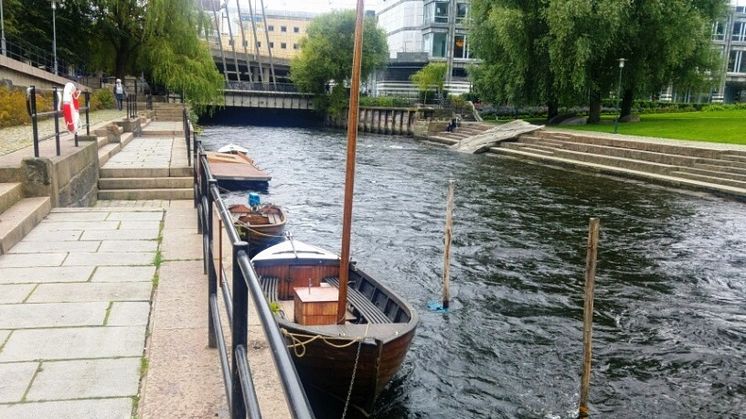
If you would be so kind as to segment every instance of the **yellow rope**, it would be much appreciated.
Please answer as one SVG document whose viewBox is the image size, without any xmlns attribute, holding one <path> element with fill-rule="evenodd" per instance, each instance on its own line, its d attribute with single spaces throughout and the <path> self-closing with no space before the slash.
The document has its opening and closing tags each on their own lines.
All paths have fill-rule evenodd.
<svg viewBox="0 0 746 419">
<path fill-rule="evenodd" d="M 354 344 L 354 343 L 363 341 L 367 336 L 370 323 L 367 323 L 364 335 L 360 337 L 351 338 L 339 337 L 328 338 L 322 335 L 312 335 L 288 332 L 286 328 L 281 328 L 283 335 L 289 338 L 293 343 L 286 346 L 293 349 L 296 356 L 300 358 L 304 356 L 306 352 L 306 345 L 311 343 L 319 339 L 328 345 L 332 347 L 340 349 L 348 347 Z M 330 342 L 331 339 L 338 340 L 348 340 L 348 342 L 341 344 L 337 344 Z M 301 338 L 307 339 L 302 342 Z"/>
<path fill-rule="evenodd" d="M 235 221 L 235 225 L 236 224 L 260 236 L 268 237 L 273 238 L 280 238 L 285 237 L 282 235 L 272 235 L 264 233 L 250 227 L 250 225 L 245 223 L 241 221 Z"/>
</svg>

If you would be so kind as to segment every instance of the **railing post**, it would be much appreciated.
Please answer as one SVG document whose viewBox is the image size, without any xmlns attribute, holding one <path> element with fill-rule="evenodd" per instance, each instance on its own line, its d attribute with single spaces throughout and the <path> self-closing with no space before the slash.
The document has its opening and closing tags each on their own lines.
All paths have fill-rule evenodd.
<svg viewBox="0 0 746 419">
<path fill-rule="evenodd" d="M 202 229 L 204 234 L 208 235 L 208 248 L 207 257 L 211 259 L 206 261 L 208 277 L 208 345 L 211 349 L 217 347 L 216 333 L 212 311 L 210 305 L 210 297 L 217 294 L 218 290 L 217 281 L 217 277 L 218 273 L 214 267 L 213 240 L 213 230 L 212 226 L 213 210 L 213 200 L 209 191 L 212 184 L 217 184 L 217 180 L 209 180 L 207 183 L 207 207 L 202 211 L 206 213 L 205 224 Z M 218 234 L 222 233 L 218 230 Z"/>
<path fill-rule="evenodd" d="M 61 153 L 60 144 L 59 118 L 58 110 L 59 100 L 57 95 L 58 89 L 55 85 L 52 90 L 53 96 L 53 115 L 54 119 L 55 139 L 56 155 L 59 157 Z"/>
<path fill-rule="evenodd" d="M 84 94 L 86 106 L 85 110 L 86 124 L 86 135 L 90 137 L 90 120 L 89 116 L 90 106 L 90 92 L 85 90 Z"/>
<path fill-rule="evenodd" d="M 36 90 L 34 85 L 32 85 L 27 89 L 29 111 L 32 123 L 33 142 L 34 148 L 34 155 L 37 159 L 39 156 L 39 150 L 38 131 L 36 111 Z"/>
<path fill-rule="evenodd" d="M 248 256 L 248 243 L 242 242 L 233 243 L 232 262 L 232 295 L 233 317 L 231 324 L 232 346 L 232 395 L 231 418 L 246 418 L 246 411 L 236 355 L 238 346 L 246 347 L 247 343 L 248 313 L 248 288 L 238 262 L 238 256 L 240 252 Z"/>
</svg>

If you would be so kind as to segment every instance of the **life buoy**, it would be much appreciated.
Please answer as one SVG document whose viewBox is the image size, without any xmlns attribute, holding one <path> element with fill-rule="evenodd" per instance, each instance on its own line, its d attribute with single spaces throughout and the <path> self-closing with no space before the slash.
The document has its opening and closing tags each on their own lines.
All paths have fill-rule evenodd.
<svg viewBox="0 0 746 419">
<path fill-rule="evenodd" d="M 69 82 L 64 86 L 62 104 L 63 117 L 68 130 L 71 133 L 76 133 L 80 126 L 79 111 L 79 102 L 78 98 L 81 93 L 73 83 Z"/>
</svg>

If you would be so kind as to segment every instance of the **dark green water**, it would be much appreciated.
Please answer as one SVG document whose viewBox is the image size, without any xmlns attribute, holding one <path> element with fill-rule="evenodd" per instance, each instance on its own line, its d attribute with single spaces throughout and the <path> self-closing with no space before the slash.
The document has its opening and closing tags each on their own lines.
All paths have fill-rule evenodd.
<svg viewBox="0 0 746 419">
<path fill-rule="evenodd" d="M 365 135 L 359 139 L 352 247 L 354 257 L 367 272 L 375 273 L 420 311 L 421 326 L 402 369 L 378 402 L 377 418 L 569 418 L 577 416 L 582 350 L 583 278 L 588 217 L 600 216 L 602 224 L 596 287 L 591 411 L 594 417 L 743 417 L 746 407 L 746 205 L 712 197 L 692 195 L 645 184 L 552 169 L 510 159 L 459 154 L 415 142 L 407 138 Z M 297 239 L 339 251 L 345 142 L 344 133 L 298 129 L 208 126 L 202 137 L 209 150 L 231 142 L 246 146 L 254 159 L 274 176 L 263 198 L 284 206 L 289 212 L 289 228 Z M 457 181 L 452 274 L 453 311 L 445 315 L 427 312 L 426 302 L 439 297 L 442 266 L 445 197 L 449 175 Z M 233 193 L 228 201 L 245 201 L 245 195 Z"/>
</svg>

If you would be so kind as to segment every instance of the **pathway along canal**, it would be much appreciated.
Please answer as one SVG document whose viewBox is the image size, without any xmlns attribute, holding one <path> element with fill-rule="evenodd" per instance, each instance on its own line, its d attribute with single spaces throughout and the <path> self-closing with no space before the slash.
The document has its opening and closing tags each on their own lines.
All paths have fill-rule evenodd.
<svg viewBox="0 0 746 419">
<path fill-rule="evenodd" d="M 602 218 L 596 286 L 591 412 L 597 417 L 738 417 L 746 410 L 746 205 L 709 196 L 693 195 L 649 185 L 543 167 L 505 158 L 460 154 L 422 144 L 408 138 L 362 135 L 359 140 L 352 246 L 354 259 L 410 301 L 421 314 L 421 325 L 403 368 L 378 401 L 377 418 L 572 418 L 577 414 L 582 356 L 583 276 L 588 217 Z M 264 197 L 288 209 L 290 231 L 300 240 L 338 251 L 340 244 L 345 137 L 342 132 L 284 128 L 207 126 L 202 137 L 209 150 L 234 141 L 248 148 L 253 158 L 274 176 Z M 446 315 L 427 312 L 426 301 L 438 298 L 442 265 L 445 198 L 449 173 L 457 180 L 452 277 L 453 310 Z M 245 193 L 228 194 L 230 202 L 245 201 Z"/>
</svg>

